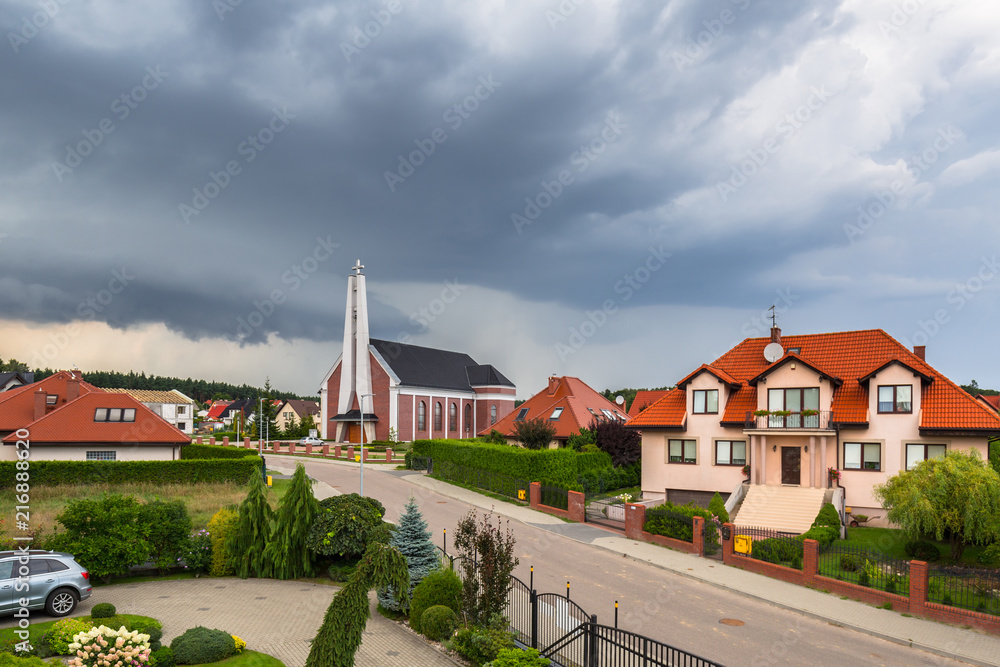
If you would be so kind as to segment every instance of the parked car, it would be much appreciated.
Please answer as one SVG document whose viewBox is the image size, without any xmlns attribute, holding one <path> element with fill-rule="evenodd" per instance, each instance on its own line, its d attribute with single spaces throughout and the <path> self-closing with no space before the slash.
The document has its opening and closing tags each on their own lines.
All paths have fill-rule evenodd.
<svg viewBox="0 0 1000 667">
<path fill-rule="evenodd" d="M 309 436 L 305 436 L 299 440 L 299 444 L 303 445 L 307 445 L 311 444 L 315 446 L 321 446 L 325 443 L 321 439 Z"/>
<path fill-rule="evenodd" d="M 0 551 L 0 615 L 12 614 L 21 607 L 20 600 L 27 599 L 29 610 L 44 609 L 49 616 L 66 616 L 73 612 L 79 601 L 89 598 L 93 592 L 88 571 L 77 563 L 71 554 L 44 550 L 30 550 L 26 552 L 16 551 Z"/>
</svg>

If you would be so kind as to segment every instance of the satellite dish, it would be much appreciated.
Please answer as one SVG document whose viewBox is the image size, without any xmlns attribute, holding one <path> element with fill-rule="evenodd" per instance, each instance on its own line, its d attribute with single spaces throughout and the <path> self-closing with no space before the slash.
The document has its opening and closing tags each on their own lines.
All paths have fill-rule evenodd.
<svg viewBox="0 0 1000 667">
<path fill-rule="evenodd" d="M 763 352 L 765 359 L 769 362 L 774 362 L 781 358 L 784 354 L 784 350 L 780 343 L 772 342 L 765 347 Z"/>
<path fill-rule="evenodd" d="M 616 404 L 620 406 L 624 404 L 625 403 L 625 399 L 622 395 L 618 395 L 615 400 Z"/>
</svg>

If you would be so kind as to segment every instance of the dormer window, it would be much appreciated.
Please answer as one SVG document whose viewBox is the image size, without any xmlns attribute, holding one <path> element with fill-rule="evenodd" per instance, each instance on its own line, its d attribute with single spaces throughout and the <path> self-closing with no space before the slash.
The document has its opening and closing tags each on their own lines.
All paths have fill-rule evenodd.
<svg viewBox="0 0 1000 667">
<path fill-rule="evenodd" d="M 889 386 L 878 386 L 878 413 L 912 413 L 912 385 L 889 385 Z"/>
<path fill-rule="evenodd" d="M 94 419 L 95 422 L 135 422 L 135 409 L 131 408 L 124 409 L 120 408 L 96 408 Z"/>
<path fill-rule="evenodd" d="M 693 412 L 696 414 L 718 414 L 718 389 L 710 390 L 693 390 Z"/>
<path fill-rule="evenodd" d="M 58 399 L 58 395 L 47 395 L 46 398 L 46 404 L 50 406 L 56 405 Z"/>
</svg>

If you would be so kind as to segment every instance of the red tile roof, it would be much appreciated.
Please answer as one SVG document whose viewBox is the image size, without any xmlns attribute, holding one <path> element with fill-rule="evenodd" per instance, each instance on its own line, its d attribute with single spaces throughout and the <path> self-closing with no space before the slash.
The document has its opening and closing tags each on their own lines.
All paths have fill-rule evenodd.
<svg viewBox="0 0 1000 667">
<path fill-rule="evenodd" d="M 628 412 L 630 417 L 634 417 L 668 393 L 669 390 L 638 390 L 633 400 Z"/>
<path fill-rule="evenodd" d="M 218 419 L 223 411 L 233 402 L 231 401 L 214 401 L 208 411 L 207 418 Z"/>
<path fill-rule="evenodd" d="M 1000 410 L 1000 395 L 984 395 L 980 394 L 976 396 L 976 398 L 985 402 L 995 410 Z"/>
<path fill-rule="evenodd" d="M 868 385 L 862 380 L 875 371 L 897 361 L 932 380 L 923 384 L 920 428 L 950 430 L 986 430 L 1000 432 L 1000 416 L 991 411 L 883 331 L 878 329 L 857 331 L 781 337 L 784 349 L 801 348 L 798 357 L 829 376 L 842 379 L 842 384 L 834 390 L 831 421 L 842 423 L 865 423 L 868 419 Z M 754 338 L 745 340 L 707 366 L 732 376 L 741 386 L 730 394 L 722 421 L 728 423 L 742 423 L 747 413 L 756 409 L 756 389 L 747 383 L 775 364 L 770 364 L 763 356 L 763 348 L 771 342 L 770 338 Z M 648 408 L 631 422 L 630 426 L 680 427 L 683 423 L 685 406 L 682 391 L 678 388 Z"/>
<path fill-rule="evenodd" d="M 96 389 L 60 406 L 38 420 L 19 425 L 29 430 L 31 443 L 97 443 L 120 444 L 158 444 L 181 445 L 190 443 L 190 437 L 184 434 L 129 395 L 105 392 Z M 132 408 L 136 410 L 134 422 L 94 422 L 95 409 L 102 408 Z M 15 433 L 4 438 L 4 443 L 18 440 Z"/>
<path fill-rule="evenodd" d="M 54 409 L 66 404 L 67 388 L 67 382 L 74 377 L 74 373 L 70 371 L 61 371 L 35 383 L 20 386 L 4 392 L 0 392 L 0 432 L 12 431 L 20 428 L 34 421 L 34 395 L 38 390 L 42 390 L 48 395 L 57 395 L 57 401 L 54 408 L 50 407 L 46 410 L 51 413 Z M 79 380 L 80 373 L 76 371 L 75 376 L 79 383 L 79 394 L 83 395 L 92 392 L 102 391 L 87 382 Z"/>
<path fill-rule="evenodd" d="M 677 387 L 683 388 L 686 384 L 699 374 L 703 372 L 707 372 L 713 375 L 722 381 L 731 384 L 738 384 L 738 381 L 726 372 L 718 368 L 703 363 L 700 367 L 678 382 Z"/>
<path fill-rule="evenodd" d="M 515 420 L 522 410 L 527 409 L 524 420 L 539 418 L 548 420 L 556 408 L 562 407 L 563 410 L 558 420 L 548 422 L 556 428 L 555 439 L 566 439 L 571 435 L 578 433 L 580 428 L 587 428 L 595 418 L 590 409 L 603 419 L 602 409 L 608 410 L 623 420 L 627 420 L 628 416 L 620 407 L 608 400 L 576 377 L 565 376 L 557 378 L 550 378 L 550 385 L 523 403 L 494 425 L 484 428 L 479 434 L 488 434 L 493 428 L 508 436 L 513 436 Z"/>
</svg>

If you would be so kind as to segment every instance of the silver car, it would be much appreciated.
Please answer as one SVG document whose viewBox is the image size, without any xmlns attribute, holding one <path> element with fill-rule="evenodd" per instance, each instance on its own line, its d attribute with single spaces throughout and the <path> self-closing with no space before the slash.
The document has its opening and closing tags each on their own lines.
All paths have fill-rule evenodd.
<svg viewBox="0 0 1000 667">
<path fill-rule="evenodd" d="M 79 601 L 91 597 L 92 589 L 88 572 L 76 562 L 71 554 L 51 551 L 31 550 L 26 552 L 16 551 L 0 551 L 0 615 L 14 614 L 21 606 L 20 601 L 26 598 L 30 610 L 44 609 L 48 615 L 61 617 L 71 614 Z"/>
</svg>

